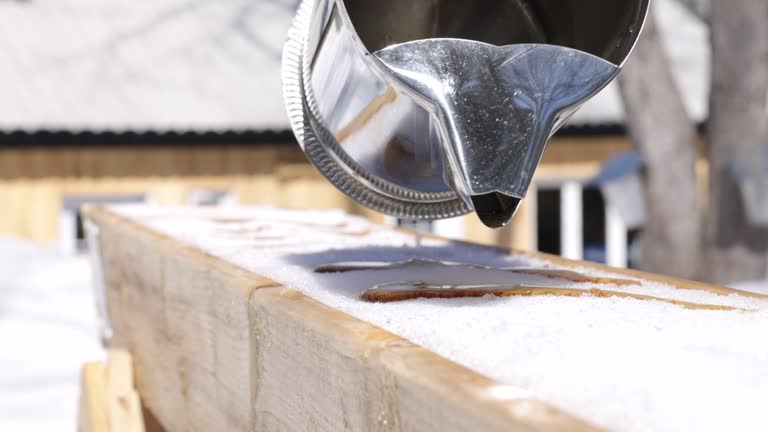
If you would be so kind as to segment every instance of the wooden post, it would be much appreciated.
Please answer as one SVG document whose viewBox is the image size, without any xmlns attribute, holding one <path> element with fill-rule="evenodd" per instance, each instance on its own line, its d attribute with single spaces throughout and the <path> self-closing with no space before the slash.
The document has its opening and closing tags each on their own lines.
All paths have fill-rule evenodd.
<svg viewBox="0 0 768 432">
<path fill-rule="evenodd" d="M 79 406 L 78 432 L 109 432 L 109 419 L 107 409 L 106 382 L 105 369 L 103 363 L 88 363 L 83 368 L 81 375 L 81 394 Z"/>
<path fill-rule="evenodd" d="M 446 238 L 461 240 L 465 239 L 465 226 L 464 219 L 460 217 L 436 221 L 435 221 L 433 225 L 434 234 Z"/>
<path fill-rule="evenodd" d="M 610 266 L 621 268 L 626 268 L 628 265 L 628 234 L 626 225 L 617 209 L 609 204 L 606 204 L 605 211 L 605 227 L 606 249 L 606 263 Z"/>
<path fill-rule="evenodd" d="M 561 255 L 566 258 L 574 260 L 581 260 L 583 256 L 583 188 L 580 182 L 576 181 L 567 181 L 562 184 L 561 189 Z"/>
</svg>

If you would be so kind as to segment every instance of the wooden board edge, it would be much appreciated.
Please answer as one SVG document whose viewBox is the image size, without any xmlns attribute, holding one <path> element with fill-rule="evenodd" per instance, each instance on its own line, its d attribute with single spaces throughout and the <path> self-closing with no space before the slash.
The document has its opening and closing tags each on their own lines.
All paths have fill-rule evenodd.
<svg viewBox="0 0 768 432">
<path fill-rule="evenodd" d="M 320 334 L 346 356 L 370 363 L 390 376 L 400 383 L 408 383 L 420 389 L 421 396 L 429 396 L 478 421 L 477 430 L 575 432 L 597 431 L 601 429 L 550 404 L 532 397 L 524 390 L 514 386 L 502 384 L 488 377 L 443 357 L 404 338 L 324 305 L 297 291 L 285 287 L 261 289 L 253 292 L 250 304 L 278 310 L 290 316 L 291 321 L 300 323 L 312 332 Z"/>
</svg>

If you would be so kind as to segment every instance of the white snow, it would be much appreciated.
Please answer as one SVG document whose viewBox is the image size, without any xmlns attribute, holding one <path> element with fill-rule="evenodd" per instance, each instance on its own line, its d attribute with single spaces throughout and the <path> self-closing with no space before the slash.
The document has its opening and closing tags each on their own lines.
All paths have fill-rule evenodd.
<svg viewBox="0 0 768 432">
<path fill-rule="evenodd" d="M 288 127 L 281 94 L 280 79 L 281 50 L 298 0 L 253 1 L 249 0 L 36 0 L 32 1 L 0 1 L 0 52 L 4 62 L 0 72 L 0 129 L 132 130 L 183 131 L 269 129 L 279 129 Z"/>
<path fill-rule="evenodd" d="M 61 255 L 51 250 L 8 237 L 0 237 L 0 339 L 2 346 L 0 357 L 0 431 L 29 432 L 41 432 L 75 430 L 79 390 L 79 372 L 84 362 L 103 359 L 103 354 L 98 338 L 98 329 L 91 291 L 90 270 L 87 258 Z"/>
<path fill-rule="evenodd" d="M 253 1 L 249 0 L 203 1 L 173 0 L 37 0 L 33 1 L 0 1 L 0 47 L 4 66 L 0 71 L 0 129 L 37 129 L 41 128 L 131 130 L 279 129 L 288 127 L 280 89 L 280 53 L 298 0 Z M 706 120 L 709 77 L 709 35 L 706 25 L 672 0 L 659 0 L 656 7 L 664 42 L 687 108 L 696 121 Z M 611 85 L 582 108 L 569 122 L 574 125 L 623 122 L 624 112 L 617 86 Z"/>
<path fill-rule="evenodd" d="M 768 280 L 759 280 L 755 281 L 747 281 L 735 283 L 731 284 L 730 286 L 735 289 L 752 292 L 760 294 L 768 295 Z"/>
<path fill-rule="evenodd" d="M 694 302 L 741 307 L 754 312 L 689 310 L 666 303 L 615 298 L 572 298 L 552 297 L 421 300 L 388 304 L 372 304 L 359 301 L 359 295 L 374 284 L 386 281 L 424 279 L 447 283 L 508 281 L 534 283 L 547 281 L 485 270 L 449 269 L 424 275 L 417 270 L 389 270 L 319 276 L 311 271 L 317 265 L 350 260 L 399 261 L 410 258 L 426 258 L 507 266 L 514 264 L 540 266 L 546 264 L 523 256 L 509 257 L 488 249 L 430 240 L 415 248 L 413 237 L 336 212 L 296 212 L 261 209 L 194 210 L 178 208 L 120 207 L 116 211 L 191 245 L 301 291 L 319 301 L 406 338 L 452 360 L 551 403 L 610 430 L 639 431 L 721 430 L 768 431 L 768 343 L 768 301 L 735 295 L 721 296 L 701 291 L 684 290 L 643 280 L 641 287 L 610 287 L 606 288 Z M 213 222 L 211 217 L 245 218 L 249 221 Z M 342 234 L 334 232 L 344 220 L 349 221 Z"/>
</svg>

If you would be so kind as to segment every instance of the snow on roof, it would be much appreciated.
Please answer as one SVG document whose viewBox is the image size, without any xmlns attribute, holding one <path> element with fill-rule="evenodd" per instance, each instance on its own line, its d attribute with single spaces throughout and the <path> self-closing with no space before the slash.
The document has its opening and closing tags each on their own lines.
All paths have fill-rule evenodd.
<svg viewBox="0 0 768 432">
<path fill-rule="evenodd" d="M 100 131 L 259 130 L 288 128 L 280 90 L 280 51 L 298 0 L 99 0 L 0 0 L 0 130 L 91 130 Z M 699 121 L 706 115 L 707 29 L 683 9 L 667 0 L 659 0 L 661 27 L 671 35 L 667 41 L 689 109 Z M 615 88 L 609 88 L 581 111 L 570 123 L 583 124 L 618 123 L 623 118 L 621 103 Z"/>
<path fill-rule="evenodd" d="M 0 129 L 191 130 L 281 129 L 288 126 L 282 105 L 279 70 L 282 45 L 296 6 L 297 0 L 109 0 L 46 0 L 0 1 Z"/>
</svg>

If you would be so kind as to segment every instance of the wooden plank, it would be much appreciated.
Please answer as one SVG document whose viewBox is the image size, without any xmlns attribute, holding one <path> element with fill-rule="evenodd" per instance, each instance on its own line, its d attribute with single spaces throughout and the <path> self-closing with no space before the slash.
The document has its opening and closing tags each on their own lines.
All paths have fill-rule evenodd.
<svg viewBox="0 0 768 432">
<path fill-rule="evenodd" d="M 0 201 L 2 208 L 0 212 L 0 234 L 11 235 L 42 242 L 49 242 L 57 238 L 59 216 L 61 208 L 61 200 L 55 183 L 51 181 L 31 182 L 10 182 L 0 180 Z"/>
<path fill-rule="evenodd" d="M 102 256 L 116 346 L 128 349 L 134 355 L 137 387 L 147 405 L 166 430 L 342 431 L 347 430 L 440 431 L 585 431 L 597 429 L 581 420 L 439 356 L 404 339 L 321 304 L 300 293 L 180 243 L 104 209 L 90 208 L 85 213 L 100 226 Z"/>
<path fill-rule="evenodd" d="M 111 349 L 108 353 L 106 365 L 99 362 L 89 363 L 84 366 L 82 373 L 81 396 L 78 424 L 78 432 L 145 432 L 141 401 L 138 394 L 134 388 L 133 381 L 134 376 L 131 355 L 124 351 Z M 161 431 L 156 428 L 152 431 Z"/>
<path fill-rule="evenodd" d="M 103 363 L 94 362 L 84 365 L 81 375 L 81 393 L 79 406 L 78 423 L 78 432 L 110 432 L 107 405 L 105 370 Z"/>
<path fill-rule="evenodd" d="M 352 207 L 352 201 L 324 178 L 315 168 L 304 161 L 297 163 L 283 163 L 276 170 L 275 175 L 280 186 L 280 193 L 276 195 L 274 204 L 284 208 L 301 209 L 347 209 Z"/>
<path fill-rule="evenodd" d="M 101 178 L 199 176 L 227 176 L 271 173 L 278 160 L 303 156 L 300 147 L 289 145 L 237 146 L 218 146 L 214 143 L 210 145 L 157 147 L 145 146 L 116 146 L 108 147 L 77 146 L 50 148 L 0 148 L 0 180 L 32 179 Z"/>
<path fill-rule="evenodd" d="M 239 203 L 249 205 L 257 204 L 307 208 L 351 208 L 352 202 L 325 180 L 311 167 L 306 165 L 302 171 L 303 176 L 293 176 L 283 179 L 275 175 L 229 176 L 218 177 L 214 176 L 156 178 L 128 177 L 48 179 L 26 179 L 10 181 L 0 180 L 0 200 L 4 206 L 0 216 L 0 234 L 17 236 L 44 243 L 51 243 L 59 238 L 59 220 L 63 199 L 72 197 L 129 196 L 144 196 L 148 202 L 167 205 L 185 205 L 191 191 L 197 189 L 230 190 L 234 192 Z"/>
<path fill-rule="evenodd" d="M 131 355 L 124 351 L 111 349 L 108 353 L 106 372 L 107 406 L 109 417 L 110 432 L 145 432 L 141 403 L 138 394 L 134 389 L 133 380 L 134 376 Z"/>
</svg>

